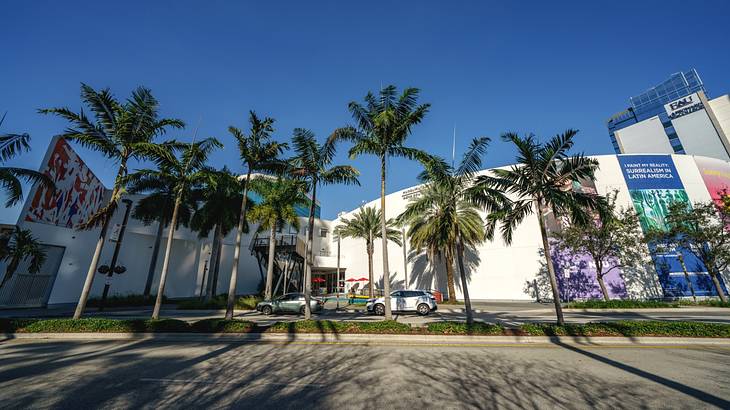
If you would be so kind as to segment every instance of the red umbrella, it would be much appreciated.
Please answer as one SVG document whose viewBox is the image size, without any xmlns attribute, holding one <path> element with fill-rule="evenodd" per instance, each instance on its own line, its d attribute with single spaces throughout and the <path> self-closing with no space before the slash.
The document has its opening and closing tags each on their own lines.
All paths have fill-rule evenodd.
<svg viewBox="0 0 730 410">
<path fill-rule="evenodd" d="M 322 278 L 315 278 L 311 280 L 314 282 L 319 283 L 326 282 L 326 280 Z"/>
<path fill-rule="evenodd" d="M 364 277 L 357 279 L 357 281 L 369 281 L 369 279 Z"/>
<path fill-rule="evenodd" d="M 349 278 L 351 279 L 347 279 L 346 282 L 354 282 L 358 281 L 358 280 L 354 278 Z"/>
</svg>

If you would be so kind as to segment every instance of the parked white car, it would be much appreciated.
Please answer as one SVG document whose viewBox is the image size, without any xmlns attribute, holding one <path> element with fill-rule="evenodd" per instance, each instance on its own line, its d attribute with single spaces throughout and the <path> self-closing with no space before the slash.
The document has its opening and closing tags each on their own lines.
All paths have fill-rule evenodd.
<svg viewBox="0 0 730 410">
<path fill-rule="evenodd" d="M 432 311 L 437 310 L 437 305 L 435 297 L 429 292 L 424 290 L 399 290 L 391 293 L 391 310 L 397 312 L 416 312 L 421 315 L 427 315 Z M 385 302 L 384 297 L 374 299 L 368 299 L 366 306 L 368 313 L 373 313 L 377 315 L 385 315 Z"/>
</svg>

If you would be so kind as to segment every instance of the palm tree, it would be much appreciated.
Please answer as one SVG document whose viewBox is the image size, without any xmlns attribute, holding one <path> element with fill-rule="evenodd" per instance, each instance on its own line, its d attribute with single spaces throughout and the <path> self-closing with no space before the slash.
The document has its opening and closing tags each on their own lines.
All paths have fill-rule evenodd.
<svg viewBox="0 0 730 410">
<path fill-rule="evenodd" d="M 495 223 L 500 220 L 502 235 L 506 243 L 511 244 L 513 229 L 529 215 L 536 213 L 540 228 L 545 258 L 552 290 L 558 325 L 564 325 L 564 320 L 554 268 L 551 258 L 550 246 L 543 216 L 551 209 L 556 216 L 568 216 L 577 224 L 586 224 L 592 221 L 590 211 L 605 209 L 603 198 L 597 195 L 574 191 L 571 185 L 582 180 L 593 179 L 599 162 L 582 154 L 569 155 L 568 151 L 572 148 L 577 131 L 570 129 L 561 134 L 557 135 L 544 144 L 539 143 L 532 134 L 522 138 L 513 132 L 502 135 L 503 140 L 513 143 L 518 152 L 517 163 L 508 169 L 498 169 L 493 171 L 494 175 L 483 175 L 476 178 L 476 189 L 495 189 L 506 192 L 514 197 L 509 209 L 488 216 L 489 229 L 494 229 Z"/>
<path fill-rule="evenodd" d="M 0 250 L 0 260 L 7 262 L 6 272 L 0 284 L 0 289 L 12 277 L 21 262 L 26 258 L 30 258 L 29 273 L 35 274 L 39 272 L 46 259 L 46 253 L 37 239 L 33 237 L 32 233 L 29 229 L 25 229 L 15 226 L 14 230 L 10 236 L 0 241 L 2 246 Z"/>
<path fill-rule="evenodd" d="M 75 320 L 80 318 L 83 313 L 96 271 L 97 264 L 105 241 L 109 223 L 125 190 L 129 161 L 156 158 L 165 158 L 170 156 L 169 148 L 153 143 L 156 137 L 165 133 L 168 128 L 183 128 L 185 123 L 176 119 L 159 118 L 158 112 L 159 104 L 149 89 L 142 87 L 137 88 L 126 102 L 118 102 L 109 89 L 97 91 L 85 84 L 81 84 L 81 99 L 93 114 L 93 119 L 87 117 L 82 109 L 78 114 L 67 108 L 42 109 L 40 113 L 56 115 L 69 121 L 71 125 L 59 135 L 68 140 L 77 142 L 87 148 L 100 152 L 108 159 L 119 164 L 113 188 L 108 203 L 83 222 L 78 228 L 87 230 L 102 227 L 74 315 Z"/>
<path fill-rule="evenodd" d="M 267 117 L 261 119 L 251 110 L 249 116 L 250 128 L 248 136 L 234 126 L 229 127 L 229 131 L 237 141 L 240 158 L 246 170 L 246 174 L 242 198 L 247 199 L 241 201 L 240 215 L 237 228 L 231 275 L 227 300 L 227 306 L 225 318 L 229 320 L 233 318 L 233 314 L 241 243 L 245 225 L 248 201 L 247 197 L 252 173 L 259 172 L 267 173 L 282 170 L 283 162 L 279 159 L 279 155 L 288 148 L 287 144 L 271 141 L 274 119 Z"/>
<path fill-rule="evenodd" d="M 141 169 L 128 177 L 130 185 L 150 186 L 145 181 L 155 180 L 164 181 L 169 184 L 171 190 L 174 194 L 174 201 L 168 236 L 165 251 L 158 290 L 152 316 L 153 320 L 159 319 L 159 315 L 163 298 L 175 230 L 178 224 L 178 218 L 182 204 L 187 203 L 198 188 L 212 177 L 213 171 L 207 164 L 208 157 L 213 150 L 222 147 L 221 143 L 214 138 L 209 138 L 188 144 L 182 148 L 181 144 L 175 144 L 177 148 L 181 150 L 180 157 L 172 156 L 161 157 L 157 159 L 158 163 L 158 169 Z"/>
<path fill-rule="evenodd" d="M 216 290 L 220 264 L 220 256 L 224 237 L 238 225 L 239 211 L 241 206 L 243 191 L 243 185 L 239 178 L 224 166 L 222 170 L 216 171 L 210 181 L 206 183 L 201 192 L 202 204 L 195 210 L 190 225 L 191 229 L 198 232 L 199 237 L 206 237 L 213 231 L 213 239 L 212 250 L 209 264 L 207 285 L 205 285 L 205 300 L 211 300 Z M 246 224 L 243 231 L 247 231 Z"/>
<path fill-rule="evenodd" d="M 21 134 L 6 134 L 0 135 L 0 186 L 7 197 L 5 208 L 10 207 L 16 204 L 23 199 L 22 186 L 21 181 L 32 183 L 38 183 L 42 184 L 49 189 L 54 189 L 54 185 L 51 179 L 45 174 L 32 170 L 21 168 L 3 166 L 6 162 L 20 154 L 21 152 L 30 150 L 30 135 L 26 133 Z M 0 120 L 0 127 L 5 119 L 5 113 Z"/>
<path fill-rule="evenodd" d="M 474 138 L 457 168 L 448 165 L 443 161 L 434 161 L 420 177 L 426 184 L 420 195 L 409 203 L 404 213 L 399 216 L 399 222 L 409 225 L 408 233 L 413 249 L 425 250 L 431 260 L 442 257 L 446 264 L 449 300 L 456 300 L 456 293 L 454 283 L 454 261 L 458 262 L 462 290 L 464 297 L 468 324 L 474 323 L 464 264 L 464 252 L 466 247 L 474 248 L 487 239 L 491 239 L 494 232 L 485 230 L 484 221 L 479 213 L 480 210 L 490 213 L 504 210 L 510 202 L 504 194 L 495 189 L 473 188 L 474 178 L 482 166 L 482 158 L 490 141 L 488 137 Z"/>
<path fill-rule="evenodd" d="M 132 217 L 141 221 L 147 226 L 156 221 L 157 229 L 143 294 L 146 299 L 150 296 L 164 228 L 170 224 L 175 203 L 174 181 L 169 174 L 160 173 L 156 175 L 151 175 L 139 178 L 129 185 L 128 192 L 132 194 L 143 192 L 151 192 L 138 201 L 132 213 Z M 180 204 L 176 228 L 181 224 L 187 227 L 190 221 L 195 205 L 194 196 L 187 196 L 189 200 Z"/>
<path fill-rule="evenodd" d="M 389 157 L 403 157 L 411 160 L 416 159 L 424 163 L 429 162 L 431 158 L 427 153 L 404 145 L 407 138 L 411 133 L 412 127 L 420 123 L 428 111 L 430 104 L 417 104 L 419 90 L 415 88 L 407 88 L 398 97 L 396 86 L 390 85 L 381 90 L 377 98 L 371 91 L 365 97 L 365 106 L 353 101 L 347 106 L 357 125 L 337 129 L 330 139 L 343 139 L 355 142 L 349 153 L 350 159 L 366 154 L 374 155 L 378 158 L 380 166 L 381 204 L 381 235 L 387 238 L 387 224 L 385 203 L 386 181 L 386 164 Z M 388 262 L 387 241 L 382 241 L 383 265 L 386 319 L 392 320 L 390 293 L 390 283 Z"/>
<path fill-rule="evenodd" d="M 311 131 L 300 128 L 295 128 L 292 139 L 295 155 L 289 162 L 291 175 L 304 181 L 311 196 L 308 224 L 307 237 L 305 273 L 304 283 L 305 303 L 305 319 L 310 319 L 311 275 L 313 260 L 313 236 L 317 189 L 318 185 L 326 185 L 339 183 L 350 185 L 359 185 L 358 176 L 360 172 L 351 166 L 341 165 L 331 166 L 336 150 L 334 139 L 328 139 L 325 143 L 320 145 Z"/>
<path fill-rule="evenodd" d="M 251 220 L 259 222 L 258 232 L 269 229 L 269 243 L 267 272 L 264 296 L 266 300 L 271 300 L 272 296 L 274 264 L 276 248 L 276 234 L 277 228 L 287 224 L 298 229 L 300 223 L 294 206 L 305 205 L 309 201 L 305 194 L 305 186 L 301 181 L 279 177 L 273 181 L 268 177 L 259 177 L 252 180 L 251 189 L 261 196 L 261 202 L 253 207 L 250 213 Z"/>
<path fill-rule="evenodd" d="M 369 293 L 370 298 L 374 298 L 374 282 L 373 263 L 374 241 L 382 238 L 382 232 L 380 228 L 381 211 L 373 207 L 364 207 L 354 214 L 352 219 L 343 218 L 340 225 L 337 226 L 336 232 L 339 237 L 343 238 L 364 239 L 366 246 L 366 251 L 368 258 L 368 267 L 370 288 Z M 396 222 L 390 218 L 387 222 L 387 239 L 401 246 L 400 232 L 396 227 Z"/>
</svg>

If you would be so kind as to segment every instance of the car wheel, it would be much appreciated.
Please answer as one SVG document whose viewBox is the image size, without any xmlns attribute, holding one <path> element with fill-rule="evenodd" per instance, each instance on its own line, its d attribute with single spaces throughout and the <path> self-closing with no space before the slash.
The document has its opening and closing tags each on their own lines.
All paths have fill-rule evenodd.
<svg viewBox="0 0 730 410">
<path fill-rule="evenodd" d="M 264 306 L 261 311 L 265 315 L 270 315 L 272 314 L 272 310 L 271 306 Z"/>
<path fill-rule="evenodd" d="M 423 303 L 417 306 L 417 311 L 420 315 L 424 316 L 429 314 L 430 310 L 430 308 L 427 304 Z"/>
<path fill-rule="evenodd" d="M 306 306 L 304 305 L 302 305 L 299 310 L 299 314 L 301 315 L 305 315 L 306 312 L 305 311 Z"/>
<path fill-rule="evenodd" d="M 383 316 L 385 315 L 385 309 L 384 305 L 380 304 L 376 304 L 373 309 L 373 310 L 376 315 Z"/>
</svg>

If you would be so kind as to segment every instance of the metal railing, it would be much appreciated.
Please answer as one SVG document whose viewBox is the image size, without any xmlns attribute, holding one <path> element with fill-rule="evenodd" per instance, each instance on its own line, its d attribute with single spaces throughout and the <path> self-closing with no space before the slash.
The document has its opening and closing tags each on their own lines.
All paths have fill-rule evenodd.
<svg viewBox="0 0 730 410">
<path fill-rule="evenodd" d="M 20 274 L 16 273 L 0 290 L 0 306 L 5 307 L 40 307 L 45 305 L 53 282 L 53 275 L 46 275 Z"/>
</svg>

